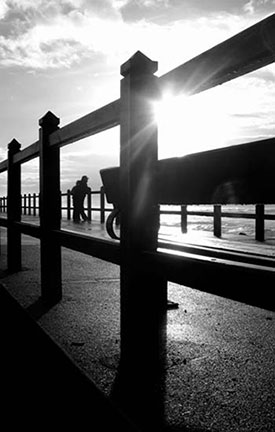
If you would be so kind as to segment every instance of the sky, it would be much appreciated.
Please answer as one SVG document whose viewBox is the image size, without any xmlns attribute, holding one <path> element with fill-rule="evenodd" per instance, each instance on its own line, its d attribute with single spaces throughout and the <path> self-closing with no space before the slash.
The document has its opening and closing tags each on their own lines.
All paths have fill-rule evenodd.
<svg viewBox="0 0 275 432">
<path fill-rule="evenodd" d="M 158 76 L 172 69 L 270 15 L 275 12 L 275 0 L 59 0 L 0 0 L 0 74 L 1 78 L 0 105 L 0 161 L 7 158 L 7 144 L 15 137 L 23 149 L 38 139 L 38 121 L 49 110 L 59 117 L 61 127 L 118 98 L 120 94 L 120 66 L 138 50 L 158 63 Z M 181 156 L 187 153 L 275 136 L 275 119 L 275 68 L 273 64 L 260 70 L 196 96 L 172 99 L 169 94 L 163 95 L 163 103 L 156 107 L 156 114 L 159 124 L 159 157 Z M 90 186 L 97 190 L 100 183 L 98 172 L 100 168 L 119 164 L 119 127 L 61 149 L 61 180 L 62 192 L 72 187 L 77 179 L 85 174 L 90 178 Z M 22 166 L 22 192 L 38 192 L 38 159 Z M 4 194 L 6 183 L 6 174 L 0 174 L 0 195 Z"/>
</svg>

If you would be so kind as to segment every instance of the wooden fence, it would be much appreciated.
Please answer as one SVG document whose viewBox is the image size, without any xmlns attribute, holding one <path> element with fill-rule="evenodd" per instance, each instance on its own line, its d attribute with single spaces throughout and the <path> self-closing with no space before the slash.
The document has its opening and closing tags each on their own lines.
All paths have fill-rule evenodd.
<svg viewBox="0 0 275 432">
<path fill-rule="evenodd" d="M 255 204 L 255 213 L 245 213 L 229 211 L 222 211 L 222 204 L 213 204 L 213 211 L 209 211 L 189 210 L 187 205 L 182 205 L 179 211 L 171 210 L 161 210 L 160 214 L 173 215 L 179 215 L 181 222 L 181 229 L 182 233 L 187 233 L 188 229 L 188 216 L 192 216 L 209 217 L 213 218 L 213 232 L 214 236 L 218 237 L 222 236 L 222 218 L 239 219 L 251 219 L 255 220 L 255 240 L 260 241 L 265 241 L 265 220 L 275 220 L 275 214 L 265 214 L 265 204 Z"/>
<path fill-rule="evenodd" d="M 222 204 L 213 204 L 213 211 L 188 210 L 188 205 L 181 205 L 179 210 L 165 210 L 160 208 L 160 215 L 180 216 L 181 233 L 188 233 L 188 216 L 196 216 L 213 218 L 213 235 L 217 237 L 222 237 L 222 218 L 243 219 L 255 220 L 255 240 L 260 241 L 265 241 L 265 220 L 275 220 L 275 214 L 265 214 L 265 204 L 255 204 L 255 213 L 243 213 L 235 211 L 222 211 Z M 100 223 L 105 223 L 106 213 L 108 213 L 112 210 L 110 207 L 106 207 L 106 199 L 103 185 L 98 191 L 93 191 L 89 194 L 87 196 L 86 206 L 84 208 L 87 213 L 88 220 L 92 221 L 92 212 L 100 213 Z M 21 195 L 21 214 L 26 215 L 39 216 L 39 194 L 35 193 L 31 194 L 30 193 Z M 61 210 L 66 214 L 65 218 L 71 221 L 73 208 L 70 190 L 68 189 L 66 193 L 61 193 L 61 200 L 66 199 L 66 205 L 61 205 Z M 0 213 L 7 213 L 7 197 L 0 197 Z M 93 206 L 93 196 L 97 195 L 100 197 L 99 202 L 99 206 Z"/>
<path fill-rule="evenodd" d="M 249 256 L 239 253 L 223 254 L 221 259 L 199 254 L 171 253 L 157 250 L 158 237 L 159 206 L 156 181 L 157 151 L 157 128 L 151 103 L 159 98 L 160 93 L 168 88 L 178 94 L 183 91 L 190 95 L 215 87 L 275 61 L 275 13 L 264 20 L 160 77 L 153 75 L 157 70 L 157 63 L 138 52 L 121 66 L 121 93 L 119 99 L 59 129 L 59 118 L 49 111 L 39 122 L 39 140 L 21 151 L 19 142 L 14 139 L 8 146 L 8 159 L 0 163 L 0 173 L 6 171 L 8 181 L 7 218 L 0 218 L 0 226 L 7 227 L 7 240 L 8 272 L 20 271 L 22 262 L 21 233 L 40 239 L 41 287 L 41 301 L 49 307 L 62 299 L 61 247 L 69 248 L 120 265 L 120 313 L 121 347 L 119 375 L 117 379 L 121 404 L 130 417 L 144 430 L 157 430 L 163 420 L 162 375 L 164 370 L 163 347 L 163 321 L 167 303 L 167 282 L 172 281 L 211 293 L 266 308 L 274 308 L 272 288 L 275 280 L 274 260 L 260 257 L 252 262 Z M 121 215 L 121 238 L 120 243 L 68 232 L 61 230 L 60 175 L 60 148 L 81 139 L 119 125 L 120 125 L 120 177 Z M 40 226 L 21 221 L 21 164 L 39 156 L 40 200 Z M 251 195 L 254 203 L 274 203 L 274 169 L 263 166 L 258 180 L 267 188 L 257 190 L 257 195 Z M 195 172 L 186 172 L 185 185 L 202 185 L 208 181 L 203 167 Z M 257 155 L 268 155 L 265 164 L 274 159 L 274 139 L 257 143 Z M 188 188 L 188 200 L 196 195 L 196 200 L 205 198 L 201 191 L 197 190 Z M 188 176 L 195 176 L 196 182 L 188 181 Z M 205 155 L 203 159 L 206 164 L 211 155 Z M 255 284 L 260 287 L 260 291 L 251 289 Z M 244 147 L 251 157 L 250 147 Z M 182 203 L 186 205 L 187 195 Z M 219 180 L 212 178 L 212 183 Z"/>
<path fill-rule="evenodd" d="M 87 194 L 86 202 L 85 211 L 87 211 L 88 219 L 92 221 L 92 212 L 100 212 L 100 222 L 103 223 L 105 222 L 105 213 L 112 211 L 106 207 L 105 196 L 104 188 L 102 187 L 97 191 L 91 191 L 91 193 Z M 26 215 L 39 216 L 40 208 L 39 204 L 40 198 L 40 194 L 36 193 L 29 193 L 21 195 L 21 215 Z M 61 193 L 61 204 L 62 218 L 64 211 L 66 214 L 66 219 L 71 221 L 73 209 L 72 196 L 69 188 L 66 193 Z M 7 197 L 0 197 L 0 213 L 7 213 Z M 99 196 L 99 205 L 95 206 L 93 202 L 93 197 Z M 63 201 L 64 199 L 66 203 L 64 206 Z"/>
</svg>

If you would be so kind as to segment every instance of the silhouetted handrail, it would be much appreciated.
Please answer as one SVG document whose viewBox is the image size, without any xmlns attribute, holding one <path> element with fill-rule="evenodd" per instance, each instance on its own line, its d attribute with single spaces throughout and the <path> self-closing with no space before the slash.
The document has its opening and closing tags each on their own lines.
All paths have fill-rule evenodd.
<svg viewBox="0 0 275 432">
<path fill-rule="evenodd" d="M 161 76 L 160 79 L 160 84 L 163 89 L 167 88 L 170 92 L 177 94 L 183 92 L 188 95 L 198 93 L 222 84 L 243 75 L 256 70 L 275 61 L 275 14 L 274 14 L 221 43 Z"/>
</svg>

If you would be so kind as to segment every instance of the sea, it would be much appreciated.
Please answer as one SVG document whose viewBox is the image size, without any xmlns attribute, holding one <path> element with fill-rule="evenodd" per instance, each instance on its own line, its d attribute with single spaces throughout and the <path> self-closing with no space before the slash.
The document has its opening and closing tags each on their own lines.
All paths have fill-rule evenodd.
<svg viewBox="0 0 275 432">
<path fill-rule="evenodd" d="M 256 215 L 256 205 L 221 205 L 221 211 L 225 213 L 239 213 L 242 217 L 238 218 L 226 217 L 222 217 L 222 230 L 223 234 L 243 235 L 255 237 L 255 219 L 250 218 L 244 218 L 245 215 Z M 213 210 L 213 205 L 187 205 L 187 210 L 191 212 L 206 212 L 212 215 L 206 216 L 197 216 L 192 214 L 187 216 L 187 228 L 188 232 L 194 231 L 213 232 Z M 275 238 L 275 205 L 265 205 L 265 215 L 274 216 L 274 220 L 265 220 L 265 236 Z M 161 226 L 167 227 L 180 227 L 181 223 L 180 216 L 172 215 L 161 215 L 160 222 L 161 220 Z M 177 206 L 163 206 L 163 209 L 176 210 Z"/>
</svg>

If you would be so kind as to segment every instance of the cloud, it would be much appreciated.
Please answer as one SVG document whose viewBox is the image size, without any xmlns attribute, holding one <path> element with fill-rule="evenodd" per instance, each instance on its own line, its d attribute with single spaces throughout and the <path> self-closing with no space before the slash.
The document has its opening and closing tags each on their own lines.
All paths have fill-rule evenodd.
<svg viewBox="0 0 275 432">
<path fill-rule="evenodd" d="M 7 150 L 1 147 L 0 148 L 0 161 L 5 160 L 7 156 Z"/>
<path fill-rule="evenodd" d="M 91 3 L 83 0 L 74 1 L 70 0 L 61 0 L 60 2 L 40 0 L 34 2 L 30 0 L 10 0 L 4 9 L 4 3 L 0 10 L 2 21 L 2 28 L 10 29 L 0 36 L 0 65 L 5 66 L 20 66 L 32 68 L 54 68 L 68 66 L 94 53 L 101 53 L 108 55 L 115 44 L 121 44 L 119 28 L 119 14 L 112 6 L 112 0 L 96 0 Z"/>
<path fill-rule="evenodd" d="M 161 6 L 168 6 L 170 2 L 170 0 L 111 0 L 111 3 L 113 7 L 117 9 L 121 9 L 125 7 L 133 5 L 137 7 L 143 7 L 148 8 L 152 7 L 155 8 Z"/>
<path fill-rule="evenodd" d="M 226 14 L 194 19 L 193 21 L 181 20 L 161 25 L 144 19 L 134 22 L 124 22 L 119 10 L 128 2 L 124 0 L 96 0 L 91 3 L 84 0 L 61 0 L 60 2 L 40 0 L 34 2 L 30 0 L 9 0 L 9 12 L 5 15 L 6 23 L 10 22 L 10 33 L 5 36 L 0 36 L 0 66 L 18 66 L 34 69 L 57 68 L 70 67 L 84 59 L 92 58 L 96 55 L 104 56 L 106 62 L 119 70 L 119 65 L 136 51 L 141 50 L 154 60 L 159 60 L 161 67 L 167 70 L 169 64 L 177 65 L 232 35 L 250 24 L 251 18 L 245 18 Z M 151 0 L 141 2 L 150 7 Z M 157 3 L 166 3 L 162 0 Z"/>
<path fill-rule="evenodd" d="M 247 1 L 243 8 L 244 11 L 250 14 L 254 14 L 261 11 L 266 11 L 267 14 L 269 11 L 273 11 L 275 3 L 275 0 L 250 0 L 248 1 Z"/>
<path fill-rule="evenodd" d="M 211 11 L 216 10 L 215 14 L 205 14 L 202 0 L 192 1 L 188 0 L 171 2 L 170 0 L 95 0 L 91 2 L 87 0 L 35 0 L 3 0 L 0 4 L 0 41 L 0 66 L 16 66 L 33 69 L 60 68 L 69 67 L 82 61 L 100 55 L 104 57 L 106 62 L 116 68 L 137 50 L 141 50 L 154 60 L 159 60 L 167 71 L 167 64 L 177 65 L 229 37 L 252 24 L 255 10 L 267 8 L 274 4 L 275 0 L 257 0 L 241 1 L 244 13 L 238 14 L 224 12 L 227 0 L 212 3 Z M 135 7 L 142 11 L 144 18 L 131 21 L 126 21 L 122 10 Z M 154 22 L 147 13 L 149 10 L 160 11 L 165 16 L 173 16 L 172 20 L 160 23 Z M 201 4 L 202 13 L 191 20 L 186 19 L 192 8 L 193 4 L 198 11 Z M 230 2 L 230 7 L 236 6 L 236 1 Z M 175 18 L 173 11 L 181 12 Z"/>
<path fill-rule="evenodd" d="M 6 0 L 2 0 L 0 4 L 0 20 L 2 20 L 6 15 L 9 9 L 8 4 L 7 6 L 7 2 Z"/>
<path fill-rule="evenodd" d="M 147 7 L 165 6 L 168 6 L 170 2 L 170 0 L 136 0 L 135 3 L 142 7 L 142 6 Z"/>
<path fill-rule="evenodd" d="M 255 12 L 254 5 L 254 0 L 250 0 L 244 5 L 243 9 L 244 11 L 251 14 Z"/>
</svg>

